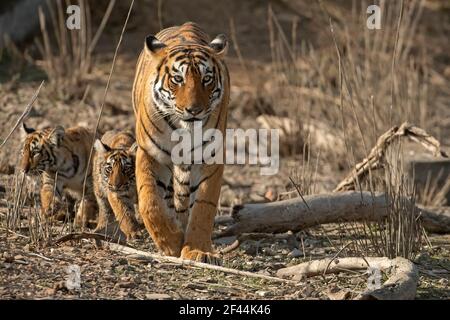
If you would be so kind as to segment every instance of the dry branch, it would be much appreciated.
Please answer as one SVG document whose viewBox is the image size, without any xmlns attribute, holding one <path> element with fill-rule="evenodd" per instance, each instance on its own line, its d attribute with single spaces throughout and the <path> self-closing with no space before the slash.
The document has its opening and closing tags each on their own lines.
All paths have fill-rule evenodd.
<svg viewBox="0 0 450 320">
<path fill-rule="evenodd" d="M 388 280 L 378 289 L 374 290 L 369 290 L 359 295 L 356 299 L 365 300 L 371 299 L 380 300 L 410 300 L 415 298 L 418 278 L 418 271 L 414 264 L 408 260 L 403 258 L 397 258 L 394 259 L 370 257 L 362 258 L 349 257 L 351 258 L 330 259 L 316 260 L 285 268 L 281 269 L 277 271 L 277 276 L 282 277 L 298 276 L 311 277 L 323 274 L 326 270 L 327 273 L 338 273 L 344 270 L 367 270 L 369 263 L 369 267 L 381 270 L 391 269 L 392 273 Z"/>
<path fill-rule="evenodd" d="M 194 261 L 190 260 L 186 260 L 179 258 L 167 256 L 141 251 L 127 246 L 120 245 L 115 243 L 103 242 L 104 246 L 108 248 L 113 251 L 123 253 L 128 255 L 132 255 L 144 258 L 149 258 L 154 260 L 172 263 L 182 266 L 188 266 L 217 271 L 246 277 L 257 278 L 271 281 L 280 282 L 290 282 L 295 283 L 291 280 L 268 276 L 260 274 L 243 271 L 238 270 Z"/>
<path fill-rule="evenodd" d="M 112 237 L 104 234 L 92 233 L 85 232 L 82 232 L 78 233 L 71 233 L 63 236 L 54 241 L 53 244 L 56 245 L 66 242 L 71 241 L 78 241 L 84 239 L 92 239 L 100 241 L 116 242 L 122 244 L 126 244 L 125 240 L 119 237 L 119 238 Z"/>
<path fill-rule="evenodd" d="M 322 224 L 342 222 L 367 221 L 379 221 L 388 216 L 387 204 L 387 196 L 383 193 L 377 193 L 348 191 L 347 192 L 305 196 L 304 200 L 300 198 L 296 198 L 278 202 L 254 204 L 247 204 L 233 208 L 232 218 L 234 222 L 216 235 L 217 238 L 248 233 L 281 233 L 289 231 L 297 231 Z M 443 212 L 439 213 L 433 212 L 426 209 L 417 208 L 416 212 L 418 213 L 426 230 L 438 233 L 450 233 L 450 215 Z"/>
<path fill-rule="evenodd" d="M 369 156 L 355 166 L 355 167 L 345 179 L 335 188 L 334 192 L 337 192 L 349 190 L 354 190 L 357 181 L 362 181 L 362 179 L 368 175 L 371 170 L 379 169 L 384 167 L 383 162 L 384 157 L 388 148 L 393 142 L 398 141 L 401 137 L 406 137 L 415 142 L 419 143 L 436 156 L 448 158 L 448 156 L 440 147 L 440 142 L 424 130 L 420 128 L 405 122 L 401 126 L 392 128 L 378 138 L 378 140 L 374 148 L 370 151 Z"/>
</svg>

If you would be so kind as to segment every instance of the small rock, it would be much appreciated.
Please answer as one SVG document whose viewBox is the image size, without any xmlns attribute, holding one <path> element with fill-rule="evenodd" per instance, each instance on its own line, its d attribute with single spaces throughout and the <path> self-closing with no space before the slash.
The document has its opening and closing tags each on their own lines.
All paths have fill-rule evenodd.
<svg viewBox="0 0 450 320">
<path fill-rule="evenodd" d="M 13 256 L 7 252 L 6 252 L 4 253 L 3 254 L 3 258 L 6 263 L 13 263 L 14 261 L 14 256 Z"/>
<path fill-rule="evenodd" d="M 306 278 L 304 274 L 295 274 L 293 278 L 291 279 L 294 281 L 301 281 L 305 279 Z"/>
<path fill-rule="evenodd" d="M 150 294 L 146 294 L 145 297 L 148 300 L 171 300 L 172 298 L 171 296 L 167 294 L 152 293 Z"/>
<path fill-rule="evenodd" d="M 299 249 L 295 249 L 291 251 L 288 256 L 294 258 L 298 258 L 304 255 L 303 254 Z"/>
<path fill-rule="evenodd" d="M 310 286 L 306 286 L 304 290 L 302 292 L 303 296 L 306 297 L 311 297 L 313 292 L 314 292 L 313 288 Z"/>
<path fill-rule="evenodd" d="M 438 280 L 439 284 L 446 286 L 449 284 L 449 280 L 445 278 L 440 279 L 439 282 Z"/>
<path fill-rule="evenodd" d="M 271 276 L 270 272 L 268 270 L 264 269 L 265 270 L 261 270 L 256 273 L 264 275 L 268 276 Z"/>
<path fill-rule="evenodd" d="M 237 237 L 235 236 L 231 236 L 229 237 L 224 237 L 214 240 L 214 243 L 217 245 L 225 245 L 227 246 L 233 244 L 237 239 Z"/>
<path fill-rule="evenodd" d="M 337 287 L 334 287 L 329 289 L 325 292 L 329 299 L 332 300 L 345 300 L 349 299 L 350 295 L 350 292 L 347 290 L 341 290 L 341 289 Z"/>
<path fill-rule="evenodd" d="M 118 262 L 119 265 L 124 265 L 128 264 L 128 260 L 124 258 L 119 258 L 117 262 Z"/>
<path fill-rule="evenodd" d="M 125 281 L 127 282 L 120 282 L 116 284 L 117 287 L 127 289 L 131 289 L 136 287 L 136 284 L 135 283 L 130 281 Z"/>
<path fill-rule="evenodd" d="M 48 288 L 47 290 L 46 288 L 45 294 L 49 296 L 51 296 L 55 295 L 57 290 L 54 288 Z"/>
<path fill-rule="evenodd" d="M 261 297 L 267 297 L 269 294 L 269 292 L 265 291 L 257 291 L 256 294 L 257 295 Z"/>
</svg>

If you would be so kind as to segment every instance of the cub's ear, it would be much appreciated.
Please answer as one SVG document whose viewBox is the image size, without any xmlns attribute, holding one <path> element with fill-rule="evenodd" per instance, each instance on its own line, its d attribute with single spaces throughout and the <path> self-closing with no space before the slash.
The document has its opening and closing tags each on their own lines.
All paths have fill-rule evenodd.
<svg viewBox="0 0 450 320">
<path fill-rule="evenodd" d="M 24 121 L 23 123 L 23 127 L 24 131 L 28 134 L 30 134 L 36 131 L 34 128 L 27 127 Z"/>
<path fill-rule="evenodd" d="M 136 153 L 138 148 L 138 144 L 136 142 L 129 148 L 128 153 L 133 156 L 136 156 Z"/>
<path fill-rule="evenodd" d="M 166 47 L 166 45 L 162 42 L 157 39 L 154 35 L 150 35 L 146 37 L 145 44 L 145 51 L 151 54 L 156 54 Z"/>
<path fill-rule="evenodd" d="M 228 42 L 227 38 L 224 34 L 220 34 L 210 43 L 210 47 L 214 50 L 217 55 L 221 56 L 225 56 L 227 52 L 228 48 Z"/>
<path fill-rule="evenodd" d="M 57 125 L 55 129 L 50 133 L 49 138 L 50 143 L 51 143 L 56 146 L 59 146 L 61 142 L 65 135 L 65 129 L 61 126 Z"/>
<path fill-rule="evenodd" d="M 100 141 L 102 140 L 96 139 L 94 146 L 95 150 L 100 154 L 103 154 L 110 151 L 111 149 L 110 147 L 105 144 L 104 144 Z"/>
</svg>

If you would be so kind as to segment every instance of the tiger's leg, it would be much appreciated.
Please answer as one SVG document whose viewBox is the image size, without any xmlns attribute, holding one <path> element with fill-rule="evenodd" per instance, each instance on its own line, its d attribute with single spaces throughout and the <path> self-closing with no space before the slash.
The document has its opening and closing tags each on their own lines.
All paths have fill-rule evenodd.
<svg viewBox="0 0 450 320">
<path fill-rule="evenodd" d="M 63 218 L 65 217 L 66 209 L 62 201 L 62 186 L 58 184 L 55 185 L 55 178 L 46 173 L 44 173 L 42 177 L 42 184 L 40 192 L 41 204 L 41 215 L 45 217 L 52 217 L 56 215 L 57 220 L 61 214 Z"/>
<path fill-rule="evenodd" d="M 219 199 L 220 193 L 223 170 L 223 165 L 213 165 L 206 168 L 204 176 L 200 183 L 190 215 L 185 236 L 185 240 L 181 254 L 181 258 L 214 264 L 220 264 L 220 258 L 214 254 L 212 244 L 212 233 L 214 224 L 214 220 L 217 210 L 217 204 Z"/>
<path fill-rule="evenodd" d="M 141 229 L 135 217 L 134 207 L 134 203 L 132 199 L 124 195 L 120 195 L 115 192 L 110 192 L 108 195 L 108 199 L 114 213 L 116 220 L 118 223 L 122 232 L 126 235 L 127 239 L 131 239 L 136 238 L 138 233 Z"/>
<path fill-rule="evenodd" d="M 163 181 L 158 180 L 158 170 L 162 170 L 161 165 L 146 154 L 143 150 L 139 148 L 136 157 L 136 178 L 138 194 L 138 205 L 140 214 L 144 222 L 145 227 L 151 236 L 157 247 L 167 255 L 179 257 L 183 242 L 184 234 L 173 213 L 170 213 L 164 200 L 164 194 L 167 188 Z"/>
<path fill-rule="evenodd" d="M 105 232 L 108 233 L 110 224 L 114 223 L 114 214 L 108 199 L 106 192 L 100 189 L 101 187 L 96 186 L 95 190 L 95 194 L 97 201 L 99 212 L 97 225 L 95 231 L 97 233 L 101 233 Z"/>
<path fill-rule="evenodd" d="M 88 176 L 86 182 L 84 199 L 81 199 L 79 205 L 75 218 L 75 223 L 74 221 L 75 226 L 83 228 L 87 227 L 90 228 L 95 228 L 97 217 L 97 213 L 98 207 L 93 188 L 93 181 L 92 176 Z"/>
</svg>

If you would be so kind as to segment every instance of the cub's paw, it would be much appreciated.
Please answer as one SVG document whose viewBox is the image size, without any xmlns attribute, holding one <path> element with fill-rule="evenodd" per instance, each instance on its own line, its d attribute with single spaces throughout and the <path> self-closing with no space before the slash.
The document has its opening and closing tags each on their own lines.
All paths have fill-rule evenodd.
<svg viewBox="0 0 450 320">
<path fill-rule="evenodd" d="M 183 259 L 192 260 L 198 262 L 206 263 L 214 265 L 221 265 L 222 261 L 221 257 L 216 254 L 212 252 L 205 252 L 198 250 L 190 250 L 190 248 L 186 247 L 182 250 L 181 254 L 181 258 Z"/>
<path fill-rule="evenodd" d="M 145 238 L 144 237 L 144 232 L 143 234 L 142 230 L 137 230 L 139 231 L 134 231 L 126 233 L 127 241 L 133 240 L 137 240 Z"/>
</svg>

